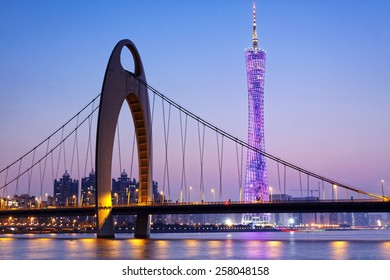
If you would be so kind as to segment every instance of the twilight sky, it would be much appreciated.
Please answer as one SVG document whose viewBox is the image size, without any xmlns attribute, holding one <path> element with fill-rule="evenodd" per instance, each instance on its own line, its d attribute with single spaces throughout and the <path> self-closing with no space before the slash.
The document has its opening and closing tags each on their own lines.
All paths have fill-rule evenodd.
<svg viewBox="0 0 390 280">
<path fill-rule="evenodd" d="M 144 66 L 148 83 L 178 103 L 231 133 L 245 140 L 247 128 L 247 96 L 244 49 L 251 46 L 252 18 L 252 0 L 196 1 L 130 1 L 42 1 L 0 0 L 0 169 L 37 144 L 65 122 L 100 92 L 108 59 L 115 44 L 124 37 L 132 40 L 139 50 Z M 265 86 L 265 118 L 266 148 L 268 152 L 316 172 L 365 189 L 380 193 L 380 180 L 385 179 L 385 193 L 390 194 L 390 2 L 383 0 L 368 1 L 350 0 L 308 1 L 257 0 L 257 13 L 259 46 L 267 51 Z M 238 178 L 234 150 L 232 160 L 227 159 L 223 165 L 237 177 L 225 178 L 226 183 Z M 270 184 L 275 185 L 275 164 L 269 162 Z"/>
</svg>

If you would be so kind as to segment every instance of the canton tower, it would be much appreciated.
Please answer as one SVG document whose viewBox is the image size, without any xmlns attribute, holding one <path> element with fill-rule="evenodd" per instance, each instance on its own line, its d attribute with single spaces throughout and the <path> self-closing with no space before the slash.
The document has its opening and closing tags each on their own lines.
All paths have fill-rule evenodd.
<svg viewBox="0 0 390 280">
<path fill-rule="evenodd" d="M 254 3 L 253 8 L 253 32 L 252 47 L 245 50 L 248 91 L 248 144 L 262 151 L 265 151 L 264 126 L 264 82 L 266 54 L 265 50 L 258 48 L 258 41 L 256 27 L 256 7 Z M 244 202 L 264 202 L 269 201 L 268 188 L 268 181 L 265 156 L 250 149 L 247 150 L 246 173 L 246 179 L 243 194 Z M 270 213 L 245 213 L 242 217 L 242 224 L 253 224 L 268 223 L 270 220 Z"/>
</svg>

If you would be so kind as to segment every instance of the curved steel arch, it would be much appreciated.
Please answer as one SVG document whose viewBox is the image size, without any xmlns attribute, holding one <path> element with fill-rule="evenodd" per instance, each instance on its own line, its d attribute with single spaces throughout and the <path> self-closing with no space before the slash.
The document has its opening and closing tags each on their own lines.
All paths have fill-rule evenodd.
<svg viewBox="0 0 390 280">
<path fill-rule="evenodd" d="M 96 145 L 96 185 L 97 201 L 96 205 L 97 219 L 97 238 L 114 238 L 114 232 L 112 212 L 111 175 L 113 147 L 117 122 L 123 102 L 126 100 L 131 111 L 135 129 L 138 151 L 139 175 L 139 184 L 138 201 L 141 203 L 146 202 L 151 200 L 152 178 L 152 132 L 150 106 L 147 88 L 138 81 L 139 80 L 146 82 L 145 74 L 140 56 L 134 44 L 129 39 L 119 41 L 113 50 L 108 63 L 105 75 L 100 101 L 97 130 Z M 138 215 L 136 224 L 135 237 L 141 238 L 145 238 L 149 237 L 150 229 L 150 215 Z M 121 50 L 126 46 L 133 56 L 135 69 L 133 74 L 123 68 L 120 60 Z"/>
</svg>

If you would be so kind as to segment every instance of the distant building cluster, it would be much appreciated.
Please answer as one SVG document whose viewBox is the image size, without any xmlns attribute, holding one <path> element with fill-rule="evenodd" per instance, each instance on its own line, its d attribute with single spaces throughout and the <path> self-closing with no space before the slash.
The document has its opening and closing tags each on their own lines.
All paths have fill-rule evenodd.
<svg viewBox="0 0 390 280">
<path fill-rule="evenodd" d="M 45 194 L 44 197 L 32 196 L 27 194 L 7 196 L 3 198 L 0 197 L 1 201 L 0 208 L 43 208 L 51 206 L 59 207 L 88 206 L 95 205 L 96 201 L 96 174 L 94 170 L 91 171 L 88 176 L 81 179 L 81 187 L 79 180 L 71 178 L 71 176 L 66 169 L 62 177 L 54 180 L 53 187 L 53 195 Z M 138 202 L 138 193 L 139 185 L 135 178 L 131 179 L 124 170 L 117 179 L 113 178 L 112 181 L 112 205 L 124 205 Z M 158 183 L 153 180 L 153 201 L 161 201 L 162 197 L 158 190 Z"/>
<path fill-rule="evenodd" d="M 14 208 L 17 209 L 28 209 L 52 207 L 62 207 L 91 206 L 95 205 L 96 197 L 96 173 L 92 170 L 87 177 L 82 178 L 80 184 L 79 180 L 72 179 L 67 170 L 60 179 L 55 179 L 53 185 L 53 196 L 46 194 L 42 197 L 25 194 L 2 197 L 0 197 L 0 209 Z M 381 227 L 390 225 L 390 213 L 273 213 L 270 216 L 270 223 L 279 226 L 288 226 L 293 227 L 306 226 L 334 226 L 357 227 Z M 159 224 L 215 225 L 216 224 L 242 224 L 242 214 L 173 214 L 171 215 L 152 215 L 152 222 Z M 139 188 L 138 181 L 134 178 L 130 178 L 124 169 L 119 178 L 112 178 L 112 205 L 126 205 L 138 202 L 138 192 Z M 42 218 L 36 219 L 37 222 L 45 219 L 44 223 L 52 225 L 56 224 L 60 225 L 81 224 L 87 224 L 92 227 L 96 221 L 94 217 L 81 217 L 76 220 L 69 217 L 56 217 L 52 219 Z M 301 197 L 295 197 L 285 194 L 269 194 L 269 201 L 311 201 L 318 200 L 318 197 L 313 196 Z M 114 216 L 114 222 L 116 226 L 135 224 L 136 218 L 133 214 L 126 216 Z M 156 202 L 167 202 L 164 197 L 163 193 L 159 192 L 158 187 L 158 182 L 153 181 L 152 190 L 153 195 L 152 199 Z M 0 219 L 0 225 L 6 221 Z M 81 188 L 79 193 L 79 185 Z"/>
<path fill-rule="evenodd" d="M 383 216 L 379 213 L 304 213 L 271 213 L 271 222 L 277 225 L 294 226 L 309 226 L 313 225 L 332 226 L 362 227 L 375 226 L 382 226 L 390 224 L 390 214 Z M 274 194 L 270 196 L 270 201 L 315 201 L 319 198 L 314 196 L 300 197 L 295 197 L 284 194 Z"/>
<path fill-rule="evenodd" d="M 49 206 L 75 206 L 82 205 L 80 206 L 95 205 L 96 197 L 96 174 L 93 169 L 87 177 L 81 178 L 80 200 L 79 197 L 79 181 L 71 178 L 68 172 L 66 170 L 61 179 L 54 181 L 53 201 L 49 203 Z M 131 179 L 124 169 L 123 171 L 117 179 L 113 178 L 111 191 L 112 203 L 114 205 L 125 205 L 138 202 L 138 195 L 139 185 L 135 178 Z M 158 182 L 153 182 L 153 200 L 161 201 L 161 195 L 158 191 Z"/>
</svg>

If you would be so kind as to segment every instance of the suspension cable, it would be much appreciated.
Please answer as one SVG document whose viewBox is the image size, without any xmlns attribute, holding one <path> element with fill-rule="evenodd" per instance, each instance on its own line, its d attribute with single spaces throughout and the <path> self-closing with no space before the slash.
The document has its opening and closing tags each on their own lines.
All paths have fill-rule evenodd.
<svg viewBox="0 0 390 280">
<path fill-rule="evenodd" d="M 155 107 L 155 98 L 156 94 L 154 91 L 152 106 L 152 114 L 151 119 L 152 117 L 151 124 L 153 126 L 154 117 Z"/>
<path fill-rule="evenodd" d="M 70 174 L 72 174 L 73 168 L 74 158 L 76 147 L 77 135 L 77 131 L 76 129 L 75 134 L 73 146 L 72 152 L 71 163 L 70 170 Z M 79 115 L 77 118 L 76 124 L 76 128 L 77 127 L 79 119 Z"/>
<path fill-rule="evenodd" d="M 32 168 L 28 173 L 28 189 L 27 194 L 30 195 L 31 186 L 31 182 L 33 170 Z M 35 156 L 36 150 L 34 150 L 32 160 L 32 165 L 34 165 Z"/>
<path fill-rule="evenodd" d="M 15 193 L 13 194 L 18 195 L 19 181 L 21 169 L 22 162 L 22 158 L 19 163 L 18 176 L 17 175 L 16 186 Z"/>
<path fill-rule="evenodd" d="M 8 196 L 7 188 L 6 186 L 3 190 L 3 196 L 6 197 Z M 7 181 L 9 168 L 7 168 L 6 171 L 5 181 L 4 185 L 6 185 Z"/>
<path fill-rule="evenodd" d="M 310 186 L 309 181 L 310 177 L 308 173 L 307 175 L 307 197 L 309 197 L 309 192 Z"/>
<path fill-rule="evenodd" d="M 239 201 L 242 202 L 242 187 L 243 177 L 242 179 L 243 174 L 242 169 L 243 171 L 243 147 L 241 144 L 241 154 L 240 152 L 241 158 L 241 163 L 239 160 L 238 144 L 236 141 L 236 149 L 237 163 L 238 177 L 239 195 Z"/>
<path fill-rule="evenodd" d="M 186 149 L 187 129 L 187 123 L 188 117 L 189 116 L 185 115 L 184 129 L 184 134 L 183 131 L 182 112 L 180 111 L 179 111 L 180 121 L 181 137 L 182 157 L 182 169 L 181 186 L 180 199 L 180 203 L 184 202 L 183 201 L 183 188 L 184 190 L 184 197 L 187 198 L 187 190 L 186 174 L 185 161 Z"/>
<path fill-rule="evenodd" d="M 47 156 L 46 155 L 44 162 L 43 174 L 42 172 L 41 174 L 41 163 L 40 166 L 40 197 L 42 197 L 43 189 L 44 180 L 46 169 L 47 160 Z M 49 140 L 48 138 L 46 150 L 46 154 L 48 154 L 49 146 L 50 142 L 50 138 Z"/>
<path fill-rule="evenodd" d="M 88 160 L 89 155 L 90 153 L 91 161 L 91 169 L 93 168 L 92 155 L 92 149 L 91 136 L 92 122 L 92 118 L 93 112 L 99 107 L 98 105 L 95 109 L 94 106 L 94 102 L 92 102 L 92 111 L 84 121 L 87 119 L 88 119 L 88 123 L 89 127 L 88 132 L 88 139 L 86 155 L 84 171 L 84 176 L 86 176 Z"/>
<path fill-rule="evenodd" d="M 53 183 L 56 178 L 54 174 L 54 163 L 53 150 L 51 150 L 50 153 L 51 161 L 52 177 L 52 178 Z"/>
<path fill-rule="evenodd" d="M 89 135 L 91 136 L 92 125 L 93 121 L 93 115 L 95 104 L 94 100 L 93 99 L 92 106 L 92 113 L 90 114 L 89 129 Z M 90 141 L 89 145 L 90 151 L 90 159 L 91 165 L 90 169 L 92 170 L 94 166 L 93 158 L 92 145 L 92 140 L 91 142 L 92 137 L 89 137 L 89 141 Z M 97 108 L 99 107 L 98 105 Z"/>
<path fill-rule="evenodd" d="M 64 127 L 62 127 L 62 132 L 60 144 L 59 149 L 59 153 L 57 165 L 56 172 L 56 178 L 58 178 L 59 167 L 60 163 L 61 156 L 63 143 L 64 129 Z"/>
<path fill-rule="evenodd" d="M 219 135 L 216 131 L 217 143 L 218 160 L 219 174 L 219 201 L 221 201 L 223 200 L 222 189 L 222 175 L 223 167 L 222 169 L 223 161 L 223 143 L 224 137 L 222 134 L 221 141 L 221 149 L 219 146 Z"/>
<path fill-rule="evenodd" d="M 278 180 L 278 184 L 280 196 L 280 200 L 282 200 L 281 195 L 282 194 L 281 187 L 280 172 L 279 166 L 279 162 L 277 160 L 277 168 Z M 285 196 L 285 193 L 284 194 Z"/>
<path fill-rule="evenodd" d="M 6 169 L 12 166 L 18 162 L 20 160 L 28 155 L 36 149 L 38 148 L 49 139 L 56 134 L 65 126 L 74 120 L 74 118 L 76 118 L 78 114 L 82 113 L 85 109 L 97 99 L 101 94 L 99 93 L 94 99 L 85 106 L 75 115 L 69 120 L 54 132 L 42 141 L 37 145 L 23 155 L 19 158 L 10 164 L 6 167 L 1 170 L 0 169 L 0 173 L 4 172 Z"/>
<path fill-rule="evenodd" d="M 300 189 L 301 197 L 303 197 L 303 189 L 302 184 L 301 171 L 299 171 L 299 175 Z"/>
<path fill-rule="evenodd" d="M 119 160 L 119 173 L 120 175 L 122 171 L 122 167 L 121 152 L 120 137 L 119 124 L 119 119 L 117 122 L 117 136 L 118 148 L 119 158 L 118 156 Z"/>
<path fill-rule="evenodd" d="M 64 164 L 64 169 L 67 170 L 66 155 L 66 151 L 65 153 L 66 148 L 66 144 L 67 143 L 63 142 L 63 150 Z"/>
<path fill-rule="evenodd" d="M 79 126 L 70 132 L 69 133 L 63 140 L 50 150 L 50 152 L 42 156 L 39 160 L 35 162 L 33 166 L 31 166 L 24 171 L 20 173 L 16 177 L 5 184 L 4 186 L 0 187 L 0 189 L 6 188 L 7 186 L 15 181 L 19 181 L 17 180 L 26 173 L 32 168 L 40 162 L 47 156 L 50 154 L 51 154 L 52 160 L 52 164 L 53 182 L 54 180 L 54 174 L 53 151 L 56 149 L 72 135 L 75 131 L 77 129 L 95 112 L 99 107 L 96 107 L 79 125 Z"/>
<path fill-rule="evenodd" d="M 382 195 L 379 195 L 362 190 L 355 187 L 350 187 L 350 186 L 332 179 L 323 176 L 298 166 L 280 158 L 253 146 L 242 140 L 223 130 L 219 128 L 195 114 L 186 109 L 167 97 L 138 77 L 131 73 L 138 81 L 150 90 L 156 95 L 163 99 L 170 104 L 181 111 L 210 129 L 214 130 L 223 135 L 227 138 L 240 144 L 249 149 L 261 154 L 270 159 L 281 163 L 292 169 L 299 171 L 312 177 L 326 182 L 331 184 L 335 184 L 340 187 L 344 188 L 372 197 L 383 199 Z"/>
<path fill-rule="evenodd" d="M 286 165 L 284 165 L 284 194 L 286 194 Z"/>
<path fill-rule="evenodd" d="M 200 162 L 200 192 L 201 200 L 203 201 L 205 200 L 204 185 L 203 167 L 204 163 L 204 149 L 205 131 L 205 126 L 203 123 L 203 131 L 201 134 L 200 125 L 199 127 L 200 122 L 198 122 L 198 136 L 199 144 Z M 202 141 L 201 139 L 202 137 Z"/>
<path fill-rule="evenodd" d="M 132 149 L 131 163 L 130 168 L 130 179 L 131 179 L 133 175 L 132 176 L 133 170 L 134 154 L 135 147 L 136 133 L 134 130 L 133 142 Z"/>
<path fill-rule="evenodd" d="M 168 197 L 169 200 L 170 198 L 170 187 L 169 174 L 168 155 L 168 141 L 169 137 L 170 121 L 171 108 L 171 104 L 167 103 L 169 104 L 168 117 L 166 121 L 165 111 L 164 100 L 162 100 L 162 104 L 163 122 L 164 133 L 165 149 L 165 157 L 164 172 L 163 187 L 163 191 L 165 195 L 165 179 L 167 179 Z"/>
</svg>

